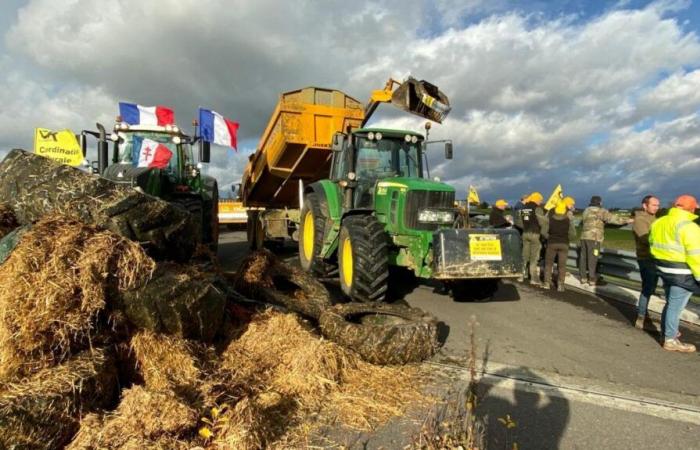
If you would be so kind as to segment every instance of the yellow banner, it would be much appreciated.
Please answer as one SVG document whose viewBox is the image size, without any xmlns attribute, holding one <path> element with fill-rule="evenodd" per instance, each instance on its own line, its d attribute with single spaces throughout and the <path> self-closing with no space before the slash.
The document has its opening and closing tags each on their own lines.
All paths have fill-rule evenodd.
<svg viewBox="0 0 700 450">
<path fill-rule="evenodd" d="M 563 198 L 563 192 L 560 184 L 556 186 L 556 187 L 550 196 L 547 202 L 543 208 L 547 211 L 556 207 L 557 203 Z"/>
<path fill-rule="evenodd" d="M 479 196 L 474 186 L 469 185 L 471 186 L 469 186 L 467 202 L 474 204 L 478 204 L 481 203 L 479 197 Z"/>
<path fill-rule="evenodd" d="M 83 162 L 84 158 L 82 151 L 74 133 L 68 129 L 57 131 L 41 128 L 35 128 L 34 151 L 35 153 L 42 156 L 53 159 L 63 164 L 74 166 L 78 166 Z"/>
</svg>

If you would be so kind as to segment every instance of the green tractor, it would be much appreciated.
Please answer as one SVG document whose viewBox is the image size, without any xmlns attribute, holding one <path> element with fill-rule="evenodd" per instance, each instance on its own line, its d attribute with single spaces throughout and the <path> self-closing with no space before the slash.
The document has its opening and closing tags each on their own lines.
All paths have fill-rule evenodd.
<svg viewBox="0 0 700 450">
<path fill-rule="evenodd" d="M 181 129 L 175 125 L 158 126 L 154 125 L 129 125 L 118 118 L 112 132 L 108 137 L 104 127 L 97 123 L 98 132 L 83 130 L 80 137 L 83 154 L 86 154 L 88 135 L 97 138 L 97 160 L 92 171 L 116 183 L 132 186 L 141 191 L 178 205 L 191 213 L 200 232 L 192 238 L 206 245 L 215 253 L 217 249 L 219 232 L 218 215 L 218 187 L 216 179 L 201 174 L 201 163 L 210 163 L 210 145 L 198 136 L 191 137 L 183 133 Z M 146 139 L 153 141 L 166 147 L 173 154 L 164 168 L 138 167 L 138 155 L 134 154 L 134 143 Z M 192 146 L 199 142 L 199 162 L 195 161 Z M 108 154 L 108 139 L 114 143 L 111 161 Z"/>
<path fill-rule="evenodd" d="M 334 135 L 331 147 L 333 152 L 330 177 L 304 186 L 299 231 L 299 252 L 302 268 L 325 277 L 338 270 L 342 291 L 354 300 L 369 302 L 384 300 L 388 290 L 390 265 L 410 269 L 418 278 L 442 280 L 456 292 L 462 292 L 466 280 L 514 278 L 521 274 L 520 236 L 515 229 L 458 228 L 454 188 L 441 182 L 428 179 L 424 176 L 423 158 L 425 147 L 423 135 L 410 131 L 369 128 L 361 128 Z M 452 143 L 445 143 L 445 158 L 452 158 Z"/>
</svg>

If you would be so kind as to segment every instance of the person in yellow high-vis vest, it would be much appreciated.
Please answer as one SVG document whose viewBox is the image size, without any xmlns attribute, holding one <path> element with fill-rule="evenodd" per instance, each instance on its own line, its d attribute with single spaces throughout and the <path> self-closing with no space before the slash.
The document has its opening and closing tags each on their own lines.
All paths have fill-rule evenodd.
<svg viewBox="0 0 700 450">
<path fill-rule="evenodd" d="M 666 302 L 662 314 L 663 348 L 670 351 L 687 352 L 696 352 L 695 345 L 680 342 L 678 330 L 681 314 L 693 293 L 700 293 L 700 227 L 693 221 L 698 218 L 694 213 L 698 206 L 697 200 L 691 195 L 681 195 L 674 202 L 674 206 L 669 211 L 667 215 L 655 221 L 651 226 L 649 237 L 650 249 L 659 274 L 663 278 L 666 297 Z"/>
</svg>

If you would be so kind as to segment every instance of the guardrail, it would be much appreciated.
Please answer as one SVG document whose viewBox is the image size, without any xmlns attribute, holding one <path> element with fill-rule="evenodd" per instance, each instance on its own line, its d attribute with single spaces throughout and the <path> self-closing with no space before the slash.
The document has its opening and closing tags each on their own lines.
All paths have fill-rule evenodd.
<svg viewBox="0 0 700 450">
<path fill-rule="evenodd" d="M 641 285 L 641 278 L 635 252 L 619 250 L 607 249 L 601 249 L 598 265 L 598 274 L 605 276 L 615 277 L 606 281 L 613 282 L 615 278 Z M 567 262 L 567 267 L 573 269 L 578 273 L 578 261 L 580 246 L 571 246 L 569 250 Z M 660 280 L 658 287 L 662 286 Z"/>
</svg>

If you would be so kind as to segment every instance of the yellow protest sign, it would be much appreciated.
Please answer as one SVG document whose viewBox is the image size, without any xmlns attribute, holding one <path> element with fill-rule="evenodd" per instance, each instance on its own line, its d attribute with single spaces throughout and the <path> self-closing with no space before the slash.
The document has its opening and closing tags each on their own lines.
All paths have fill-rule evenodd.
<svg viewBox="0 0 700 450">
<path fill-rule="evenodd" d="M 476 188 L 470 185 L 469 187 L 468 194 L 468 200 L 467 198 L 468 203 L 475 204 L 479 204 L 480 202 L 479 196 L 477 190 L 476 192 Z"/>
<path fill-rule="evenodd" d="M 74 166 L 78 166 L 83 162 L 84 158 L 81 148 L 75 135 L 72 131 L 67 129 L 58 131 L 53 131 L 49 129 L 37 128 L 35 129 L 34 152 L 39 155 L 53 159 L 63 164 Z"/>
<path fill-rule="evenodd" d="M 563 192 L 560 184 L 556 186 L 556 187 L 550 196 L 547 202 L 543 208 L 548 211 L 554 208 L 557 204 L 563 197 Z"/>
</svg>

